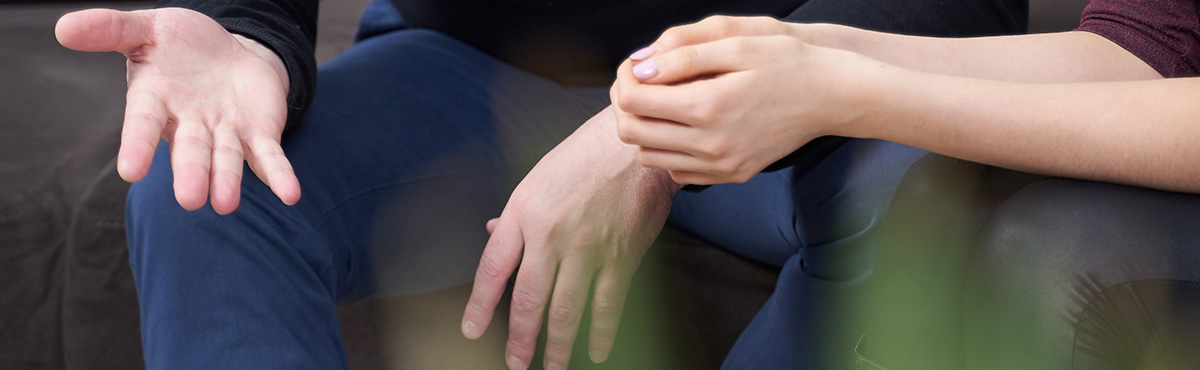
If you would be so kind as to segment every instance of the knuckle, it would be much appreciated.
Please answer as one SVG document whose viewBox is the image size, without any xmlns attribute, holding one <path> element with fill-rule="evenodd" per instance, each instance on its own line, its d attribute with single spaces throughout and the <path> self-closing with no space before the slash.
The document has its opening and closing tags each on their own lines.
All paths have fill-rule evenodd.
<svg viewBox="0 0 1200 370">
<path fill-rule="evenodd" d="M 608 293 L 601 297 L 599 297 L 594 301 L 593 314 L 598 320 L 595 321 L 606 321 L 606 319 L 613 319 L 621 312 L 622 306 L 619 299 L 616 298 L 614 293 Z"/>
<path fill-rule="evenodd" d="M 720 157 L 724 155 L 728 152 L 728 144 L 719 138 L 705 138 L 698 143 L 697 148 L 698 152 L 703 155 L 709 157 Z"/>
<path fill-rule="evenodd" d="M 214 152 L 218 154 L 231 156 L 236 157 L 242 157 L 243 151 L 241 147 L 232 145 L 224 144 L 219 144 L 214 147 Z"/>
<path fill-rule="evenodd" d="M 562 305 L 550 305 L 550 320 L 552 323 L 563 324 L 563 326 L 568 326 L 575 323 L 577 315 L 575 310 Z"/>
<path fill-rule="evenodd" d="M 660 44 L 668 45 L 672 45 L 676 44 L 682 33 L 686 31 L 686 25 L 682 25 L 678 26 L 674 26 L 669 28 L 663 32 L 659 39 Z"/>
<path fill-rule="evenodd" d="M 735 23 L 733 18 L 729 16 L 723 15 L 715 15 L 710 17 L 711 21 L 710 24 L 718 29 L 722 36 L 727 36 L 731 34 L 735 29 Z"/>
<path fill-rule="evenodd" d="M 166 121 L 155 115 L 146 112 L 138 111 L 133 111 L 126 113 L 125 118 L 126 122 L 138 122 L 151 123 L 160 130 L 166 125 Z"/>
<path fill-rule="evenodd" d="M 630 112 L 635 110 L 635 103 L 638 101 L 634 97 L 632 93 L 632 87 L 615 94 L 612 101 L 617 105 L 617 107 L 624 111 Z"/>
<path fill-rule="evenodd" d="M 523 352 L 528 349 L 531 349 L 536 346 L 536 333 L 532 334 L 532 335 L 517 331 L 511 330 L 510 329 L 508 341 L 510 346 L 518 352 Z"/>
<path fill-rule="evenodd" d="M 494 282 L 507 280 L 509 274 L 505 270 L 501 268 L 499 262 L 489 254 L 485 254 L 483 258 L 481 258 L 480 264 L 477 270 L 477 275 L 490 282 Z"/>
<path fill-rule="evenodd" d="M 179 137 L 175 138 L 175 144 L 181 146 L 190 146 L 206 151 L 212 151 L 212 144 L 205 140 L 197 136 L 186 135 Z"/>
<path fill-rule="evenodd" d="M 545 303 L 540 295 L 525 289 L 515 289 L 513 292 L 511 302 L 512 310 L 520 314 L 531 315 L 537 314 L 543 308 Z"/>
<path fill-rule="evenodd" d="M 580 317 L 579 311 L 569 306 L 563 305 L 552 304 L 549 309 L 548 316 L 552 324 L 557 325 L 562 325 L 565 327 L 573 326 Z"/>
<path fill-rule="evenodd" d="M 622 142 L 629 143 L 634 143 L 638 142 L 638 136 L 636 131 L 635 124 L 631 122 L 623 122 L 618 124 L 617 134 L 619 138 Z"/>
<path fill-rule="evenodd" d="M 677 70 L 692 70 L 697 63 L 702 59 L 698 49 L 694 47 L 685 47 L 679 49 L 678 57 L 675 61 L 679 64 Z"/>
<path fill-rule="evenodd" d="M 730 160 L 727 159 L 715 161 L 712 165 L 712 171 L 716 174 L 720 175 L 721 177 L 728 178 L 732 177 L 735 173 L 737 169 L 737 164 Z"/>
<path fill-rule="evenodd" d="M 691 110 L 693 118 L 699 123 L 711 125 L 718 122 L 724 112 L 720 104 L 721 97 L 716 95 L 710 95 L 699 99 L 694 103 Z"/>
</svg>

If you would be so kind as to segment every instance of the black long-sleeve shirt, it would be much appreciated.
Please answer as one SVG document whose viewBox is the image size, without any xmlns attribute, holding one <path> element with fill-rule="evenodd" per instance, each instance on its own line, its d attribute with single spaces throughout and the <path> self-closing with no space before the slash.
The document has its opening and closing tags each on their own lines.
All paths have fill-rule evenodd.
<svg viewBox="0 0 1200 370">
<path fill-rule="evenodd" d="M 794 21 L 842 23 L 885 31 L 915 34 L 948 35 L 966 29 L 976 29 L 981 34 L 1012 33 L 1022 31 L 1025 23 L 1025 3 L 1020 0 L 926 1 L 898 2 L 893 0 L 504 0 L 391 0 L 410 27 L 432 29 L 451 36 L 512 65 L 566 84 L 577 85 L 602 85 L 610 82 L 616 65 L 637 47 L 650 43 L 669 26 L 698 20 L 710 14 L 768 15 Z M 159 0 L 159 6 L 186 7 L 208 15 L 231 31 L 259 41 L 279 54 L 287 68 L 290 85 L 288 97 L 289 123 L 295 122 L 310 102 L 316 73 L 314 54 L 318 0 Z"/>
</svg>

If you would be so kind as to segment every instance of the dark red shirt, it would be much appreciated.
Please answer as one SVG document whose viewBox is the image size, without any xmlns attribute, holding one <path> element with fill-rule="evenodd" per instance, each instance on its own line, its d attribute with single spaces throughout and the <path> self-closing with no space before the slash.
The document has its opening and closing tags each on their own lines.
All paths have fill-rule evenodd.
<svg viewBox="0 0 1200 370">
<path fill-rule="evenodd" d="M 1200 7 L 1197 0 L 1092 0 L 1084 10 L 1079 30 L 1095 33 L 1116 43 L 1140 58 L 1165 77 L 1183 77 L 1200 75 Z"/>
</svg>

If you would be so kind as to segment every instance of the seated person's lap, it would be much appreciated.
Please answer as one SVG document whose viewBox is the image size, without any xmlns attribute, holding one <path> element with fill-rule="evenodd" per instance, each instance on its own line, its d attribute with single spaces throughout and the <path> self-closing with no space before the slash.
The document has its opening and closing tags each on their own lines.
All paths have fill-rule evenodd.
<svg viewBox="0 0 1200 370">
<path fill-rule="evenodd" d="M 505 65 L 452 39 L 430 31 L 405 30 L 366 39 L 320 69 L 316 98 L 303 123 L 284 135 L 284 149 L 301 183 L 303 196 L 296 206 L 285 206 L 246 167 L 239 210 L 228 216 L 219 216 L 207 207 L 195 212 L 184 211 L 174 201 L 168 146 L 160 145 L 149 175 L 131 189 L 128 207 L 130 252 L 142 306 L 144 331 L 164 333 L 151 337 L 162 338 L 184 333 L 192 339 L 146 344 L 147 361 L 192 361 L 197 354 L 220 352 L 228 354 L 193 362 L 195 366 L 221 367 L 221 358 L 261 358 L 263 353 L 275 353 L 300 365 L 334 369 L 345 365 L 333 302 L 374 294 L 391 295 L 410 294 L 469 283 L 487 237 L 483 223 L 499 214 L 509 193 L 537 159 L 607 103 L 607 89 L 568 89 Z M 257 339 L 233 348 L 215 338 L 245 343 L 250 332 Z M 371 265 L 387 266 L 372 272 Z"/>
</svg>

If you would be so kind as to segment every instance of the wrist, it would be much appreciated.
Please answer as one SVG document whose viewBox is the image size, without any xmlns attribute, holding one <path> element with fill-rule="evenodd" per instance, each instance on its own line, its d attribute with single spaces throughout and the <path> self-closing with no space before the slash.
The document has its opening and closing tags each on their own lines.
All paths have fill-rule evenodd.
<svg viewBox="0 0 1200 370">
<path fill-rule="evenodd" d="M 835 84 L 841 89 L 836 95 L 838 101 L 833 104 L 842 114 L 834 117 L 820 134 L 824 136 L 836 136 L 862 138 L 879 138 L 880 125 L 884 124 L 892 107 L 891 98 L 904 91 L 903 83 L 898 81 L 905 75 L 906 70 L 855 53 L 838 50 L 850 58 L 841 65 L 849 67 L 841 77 L 841 83 Z"/>
<path fill-rule="evenodd" d="M 283 91 L 288 91 L 290 86 L 290 82 L 287 69 L 281 57 L 272 50 L 259 42 L 238 34 L 231 34 L 236 42 L 244 49 L 266 62 L 278 75 L 283 87 Z"/>
<path fill-rule="evenodd" d="M 861 108 L 860 114 L 853 120 L 846 123 L 837 136 L 878 139 L 885 139 L 888 130 L 895 130 L 897 125 L 905 123 L 898 118 L 910 107 L 899 100 L 913 91 L 911 84 L 925 83 L 917 77 L 918 73 L 899 67 L 872 60 L 873 65 L 861 75 L 861 83 L 856 91 L 853 103 Z"/>
</svg>

